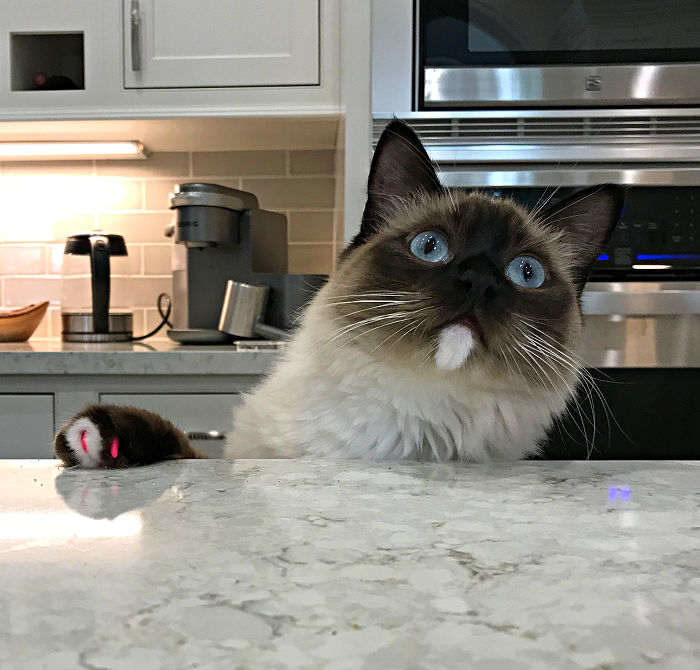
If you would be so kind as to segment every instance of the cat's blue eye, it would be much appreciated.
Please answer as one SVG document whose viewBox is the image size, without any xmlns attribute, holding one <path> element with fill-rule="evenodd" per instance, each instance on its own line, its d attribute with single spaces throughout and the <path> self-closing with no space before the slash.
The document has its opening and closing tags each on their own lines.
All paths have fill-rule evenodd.
<svg viewBox="0 0 700 670">
<path fill-rule="evenodd" d="M 542 286 L 545 280 L 545 270 L 541 263 L 532 256 L 518 256 L 509 263 L 505 270 L 505 275 L 515 284 L 527 288 L 536 288 Z"/>
<path fill-rule="evenodd" d="M 410 250 L 416 257 L 422 260 L 433 263 L 438 263 L 444 261 L 447 257 L 449 253 L 449 245 L 445 236 L 439 232 L 435 231 L 424 231 L 415 236 L 410 244 Z"/>
</svg>

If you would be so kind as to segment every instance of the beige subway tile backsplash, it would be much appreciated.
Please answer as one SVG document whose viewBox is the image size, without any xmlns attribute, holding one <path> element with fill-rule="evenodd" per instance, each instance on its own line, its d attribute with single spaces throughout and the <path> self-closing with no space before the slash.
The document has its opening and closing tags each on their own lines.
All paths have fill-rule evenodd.
<svg viewBox="0 0 700 670">
<path fill-rule="evenodd" d="M 52 222 L 51 229 L 51 234 L 48 239 L 57 243 L 65 242 L 65 240 L 69 235 L 80 232 L 88 232 L 96 229 L 96 216 L 89 214 L 81 214 L 72 216 L 64 216 Z"/>
<path fill-rule="evenodd" d="M 143 209 L 144 199 L 144 185 L 142 181 L 122 180 L 111 180 L 109 198 L 106 198 L 104 209 L 109 210 L 138 210 Z"/>
<path fill-rule="evenodd" d="M 130 273 L 134 275 L 139 275 L 143 273 L 142 266 L 142 262 L 143 248 L 139 245 L 131 243 L 127 245 L 127 249 Z"/>
<path fill-rule="evenodd" d="M 25 275 L 41 275 L 45 273 L 45 257 L 46 251 L 44 247 L 40 246 L 30 246 L 6 245 L 0 247 L 0 273 L 6 275 L 18 274 Z"/>
<path fill-rule="evenodd" d="M 258 197 L 261 207 L 275 210 L 305 208 L 315 209 L 320 208 L 332 208 L 334 204 L 334 178 L 300 177 L 268 179 L 242 179 L 242 190 L 250 191 Z"/>
<path fill-rule="evenodd" d="M 60 337 L 60 277 L 65 237 L 76 232 L 100 231 L 124 235 L 129 251 L 129 281 L 114 277 L 114 297 L 134 311 L 135 329 L 138 335 L 156 326 L 160 319 L 155 307 L 158 293 L 171 291 L 172 240 L 165 237 L 165 227 L 174 220 L 174 213 L 168 209 L 170 194 L 178 183 L 201 180 L 250 191 L 258 197 L 261 206 L 287 215 L 289 272 L 328 273 L 333 270 L 339 231 L 337 198 L 341 181 L 336 178 L 337 156 L 332 149 L 299 149 L 305 142 L 259 150 L 153 152 L 144 161 L 77 161 L 8 163 L 0 164 L 0 198 L 10 205 L 0 224 L 0 307 L 17 307 L 47 299 L 53 304 L 34 338 Z"/>
<path fill-rule="evenodd" d="M 174 190 L 179 181 L 171 179 L 165 180 L 149 180 L 145 181 L 144 188 L 145 199 L 144 200 L 144 208 L 147 210 L 164 210 L 169 207 L 170 195 Z"/>
<path fill-rule="evenodd" d="M 293 211 L 289 212 L 288 221 L 288 239 L 290 243 L 315 242 L 327 242 L 329 243 L 333 241 L 333 212 L 329 210 L 327 211 Z"/>
<path fill-rule="evenodd" d="M 61 323 L 60 308 L 57 306 L 50 306 L 47 315 L 44 320 L 44 321 L 48 323 L 49 333 L 49 337 L 55 338 L 59 338 L 61 334 Z"/>
<path fill-rule="evenodd" d="M 147 308 L 143 310 L 144 322 L 141 331 L 134 331 L 138 334 L 144 334 L 153 330 L 161 323 L 162 318 L 156 308 Z M 165 327 L 154 337 L 160 339 L 168 339 L 167 334 L 167 327 Z"/>
<path fill-rule="evenodd" d="M 234 176 L 285 175 L 286 169 L 286 162 L 285 151 L 235 151 L 194 153 L 192 158 L 193 162 L 193 176 Z"/>
<path fill-rule="evenodd" d="M 166 242 L 165 228 L 173 219 L 173 214 L 167 210 L 163 212 L 142 212 L 108 213 L 98 215 L 98 229 L 104 232 L 119 234 L 125 237 L 127 244 L 135 242 Z"/>
<path fill-rule="evenodd" d="M 170 277 L 131 277 L 130 290 L 133 295 L 133 307 L 155 307 L 157 303 L 157 298 L 160 293 L 164 292 L 170 294 L 172 289 Z"/>
<path fill-rule="evenodd" d="M 148 275 L 167 275 L 171 273 L 172 259 L 172 244 L 165 244 L 153 245 L 149 244 L 142 247 L 143 257 L 143 274 Z"/>
<path fill-rule="evenodd" d="M 56 276 L 44 277 L 32 277 L 28 276 L 18 277 L 4 277 L 4 302 L 7 307 L 19 307 L 47 300 L 58 305 L 60 301 L 60 277 Z"/>
<path fill-rule="evenodd" d="M 290 174 L 303 174 L 334 175 L 335 168 L 334 164 L 335 160 L 335 152 L 332 150 L 295 150 L 289 152 Z"/>
<path fill-rule="evenodd" d="M 289 246 L 288 255 L 289 261 L 289 273 L 327 274 L 331 273 L 334 265 L 333 245 L 329 244 L 295 244 Z"/>
</svg>

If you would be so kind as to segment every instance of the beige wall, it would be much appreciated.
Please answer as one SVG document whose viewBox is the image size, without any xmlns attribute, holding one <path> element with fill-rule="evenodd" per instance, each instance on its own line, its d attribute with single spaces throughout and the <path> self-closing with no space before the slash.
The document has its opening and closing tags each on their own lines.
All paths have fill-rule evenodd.
<svg viewBox="0 0 700 670">
<path fill-rule="evenodd" d="M 129 249 L 136 334 L 156 323 L 155 297 L 162 291 L 170 292 L 170 244 L 164 236 L 164 227 L 173 219 L 168 207 L 168 195 L 176 183 L 195 180 L 209 181 L 250 191 L 258 196 L 261 206 L 288 215 L 289 272 L 329 273 L 333 268 L 336 246 L 342 244 L 336 204 L 336 152 L 332 149 L 294 149 L 284 148 L 237 151 L 166 151 L 153 153 L 146 161 L 91 161 L 0 164 L 0 202 L 4 203 L 0 217 L 0 307 L 12 308 L 43 300 L 51 300 L 49 315 L 35 334 L 36 338 L 60 337 L 60 277 L 63 241 L 68 234 L 79 231 L 97 230 L 125 235 Z"/>
</svg>

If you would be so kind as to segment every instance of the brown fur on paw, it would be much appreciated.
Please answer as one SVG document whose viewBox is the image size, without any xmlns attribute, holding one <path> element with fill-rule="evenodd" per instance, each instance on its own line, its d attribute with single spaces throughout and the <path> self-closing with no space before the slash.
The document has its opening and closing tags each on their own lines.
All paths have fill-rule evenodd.
<svg viewBox="0 0 700 670">
<path fill-rule="evenodd" d="M 121 468 L 180 458 L 207 458 L 202 453 L 193 448 L 185 434 L 166 419 L 152 412 L 140 408 L 112 405 L 89 405 L 60 429 L 54 439 L 54 454 L 67 466 L 80 466 L 88 468 Z"/>
</svg>

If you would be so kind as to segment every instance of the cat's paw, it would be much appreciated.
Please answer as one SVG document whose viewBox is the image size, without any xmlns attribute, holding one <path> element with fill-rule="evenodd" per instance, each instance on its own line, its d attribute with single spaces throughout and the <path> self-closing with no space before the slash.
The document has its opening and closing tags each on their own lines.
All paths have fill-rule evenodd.
<svg viewBox="0 0 700 670">
<path fill-rule="evenodd" d="M 120 438 L 110 430 L 104 421 L 104 417 L 91 416 L 81 413 L 59 431 L 54 440 L 54 454 L 67 465 L 73 466 L 77 465 L 86 468 L 107 468 L 122 467 L 126 465 L 120 457 Z"/>
<path fill-rule="evenodd" d="M 168 420 L 154 413 L 141 408 L 113 405 L 89 405 L 66 424 L 54 437 L 54 454 L 68 466 L 80 466 L 86 468 L 122 468 L 134 465 L 143 465 L 171 459 L 188 458 L 207 458 L 204 454 L 193 448 L 185 434 Z"/>
</svg>

